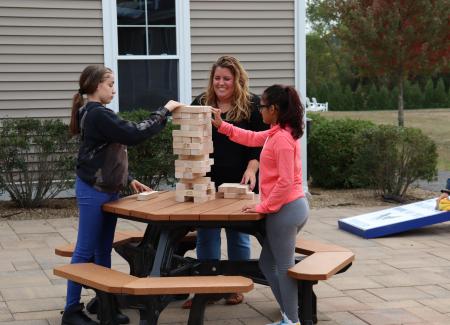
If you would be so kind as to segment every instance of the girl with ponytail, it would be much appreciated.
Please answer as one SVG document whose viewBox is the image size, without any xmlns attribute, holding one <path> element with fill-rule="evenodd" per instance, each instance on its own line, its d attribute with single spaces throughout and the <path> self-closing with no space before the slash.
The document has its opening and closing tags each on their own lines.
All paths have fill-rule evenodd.
<svg viewBox="0 0 450 325">
<path fill-rule="evenodd" d="M 252 147 L 262 147 L 260 159 L 260 204 L 246 205 L 241 209 L 246 212 L 254 212 L 265 214 L 266 236 L 260 256 L 259 265 L 270 286 L 275 297 L 281 308 L 282 320 L 273 324 L 299 324 L 298 315 L 298 297 L 297 282 L 288 276 L 287 270 L 295 264 L 294 256 L 296 237 L 298 233 L 307 221 L 309 208 L 302 186 L 302 175 L 299 138 L 304 134 L 304 108 L 295 89 L 290 86 L 274 85 L 267 88 L 262 94 L 260 109 L 263 122 L 270 125 L 270 130 L 257 132 L 241 129 L 222 120 L 220 110 L 213 108 L 213 125 L 218 128 L 218 132 L 226 135 L 231 140 L 240 144 Z"/>
<path fill-rule="evenodd" d="M 170 101 L 164 106 L 150 112 L 148 118 L 138 123 L 123 120 L 118 117 L 115 112 L 104 106 L 111 102 L 115 94 L 113 70 L 99 65 L 90 65 L 84 69 L 79 78 L 79 88 L 73 97 L 70 126 L 71 135 L 80 135 L 80 146 L 77 160 L 76 175 L 76 195 L 79 212 L 79 224 L 76 245 L 72 258 L 71 263 L 81 263 L 92 262 L 107 267 L 111 267 L 111 252 L 117 218 L 113 215 L 102 211 L 102 204 L 118 199 L 118 192 L 128 184 L 135 193 L 151 190 L 147 186 L 130 177 L 128 171 L 127 146 L 137 144 L 144 141 L 164 128 L 168 114 L 182 104 L 175 101 Z M 81 286 L 74 282 L 68 280 L 66 305 L 62 318 L 62 325 L 94 325 L 98 323 L 90 319 L 83 311 L 84 307 L 80 302 Z M 128 317 L 117 311 L 117 319 L 120 324 L 130 323 Z"/>
</svg>

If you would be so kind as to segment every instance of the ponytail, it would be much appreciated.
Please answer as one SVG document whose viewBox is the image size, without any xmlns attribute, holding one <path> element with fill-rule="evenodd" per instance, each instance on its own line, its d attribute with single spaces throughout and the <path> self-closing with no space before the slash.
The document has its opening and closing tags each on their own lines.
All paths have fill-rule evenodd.
<svg viewBox="0 0 450 325">
<path fill-rule="evenodd" d="M 304 108 L 302 104 L 298 94 L 294 87 L 290 86 L 286 86 L 286 90 L 288 97 L 288 105 L 287 118 L 285 121 L 289 123 L 292 129 L 292 136 L 296 139 L 301 138 L 304 132 Z"/>
<path fill-rule="evenodd" d="M 294 139 L 298 139 L 304 134 L 304 108 L 301 102 L 298 94 L 294 87 L 276 84 L 267 88 L 264 92 L 262 96 L 264 98 L 267 105 L 275 105 L 278 109 L 279 113 L 278 118 L 278 122 L 281 128 L 283 128 L 287 125 L 292 129 L 291 134 Z"/>
<path fill-rule="evenodd" d="M 80 133 L 79 120 L 79 113 L 78 115 L 79 110 L 83 105 L 84 104 L 84 100 L 81 91 L 80 91 L 75 94 L 74 95 L 72 101 L 71 118 L 69 128 L 70 128 L 70 132 L 72 136 L 78 135 Z"/>
<path fill-rule="evenodd" d="M 83 94 L 91 95 L 95 92 L 99 84 L 103 81 L 105 77 L 108 73 L 112 73 L 112 70 L 104 66 L 100 65 L 88 65 L 82 72 L 79 79 L 79 88 L 77 93 L 73 95 L 72 104 L 70 126 L 69 125 L 71 135 L 76 135 L 80 133 L 79 118 L 79 110 L 84 104 Z"/>
</svg>

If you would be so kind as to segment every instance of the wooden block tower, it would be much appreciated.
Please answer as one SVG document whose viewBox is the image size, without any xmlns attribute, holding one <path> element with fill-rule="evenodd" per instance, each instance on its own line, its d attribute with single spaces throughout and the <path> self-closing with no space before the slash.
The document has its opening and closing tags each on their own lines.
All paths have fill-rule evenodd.
<svg viewBox="0 0 450 325">
<path fill-rule="evenodd" d="M 211 114 L 211 106 L 183 106 L 172 113 L 173 120 L 173 124 L 180 125 L 180 130 L 173 130 L 173 146 L 174 154 L 178 155 L 179 159 L 175 160 L 175 177 L 180 180 L 176 185 L 176 201 L 181 202 L 192 201 L 196 203 L 205 202 L 215 198 L 215 188 L 214 184 L 209 177 L 205 177 L 206 173 L 210 171 L 214 160 L 209 158 L 209 154 L 213 152 Z"/>
</svg>

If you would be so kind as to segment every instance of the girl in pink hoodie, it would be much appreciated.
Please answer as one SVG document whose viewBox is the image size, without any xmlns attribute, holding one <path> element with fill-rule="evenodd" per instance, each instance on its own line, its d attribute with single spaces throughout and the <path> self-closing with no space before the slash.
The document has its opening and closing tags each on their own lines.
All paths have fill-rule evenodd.
<svg viewBox="0 0 450 325">
<path fill-rule="evenodd" d="M 238 128 L 222 120 L 220 109 L 212 109 L 214 118 L 212 122 L 219 132 L 228 136 L 232 141 L 251 147 L 263 147 L 260 157 L 260 203 L 244 206 L 242 211 L 249 212 L 256 212 L 266 214 L 266 236 L 259 261 L 259 265 L 271 288 L 275 297 L 281 308 L 282 320 L 272 324 L 298 324 L 298 299 L 297 282 L 288 276 L 287 270 L 295 264 L 294 256 L 296 236 L 307 220 L 309 207 L 302 186 L 302 175 L 299 138 L 304 134 L 304 108 L 295 89 L 291 86 L 273 85 L 266 89 L 261 98 L 260 110 L 264 122 L 271 126 L 269 130 L 256 132 Z"/>
</svg>

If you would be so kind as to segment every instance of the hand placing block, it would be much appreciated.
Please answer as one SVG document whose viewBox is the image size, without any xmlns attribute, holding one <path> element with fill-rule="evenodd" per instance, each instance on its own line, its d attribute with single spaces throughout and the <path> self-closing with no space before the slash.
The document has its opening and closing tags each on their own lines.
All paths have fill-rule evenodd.
<svg viewBox="0 0 450 325">
<path fill-rule="evenodd" d="M 140 193 L 137 195 L 137 199 L 138 201 L 149 200 L 158 196 L 158 191 L 148 191 Z"/>
</svg>

